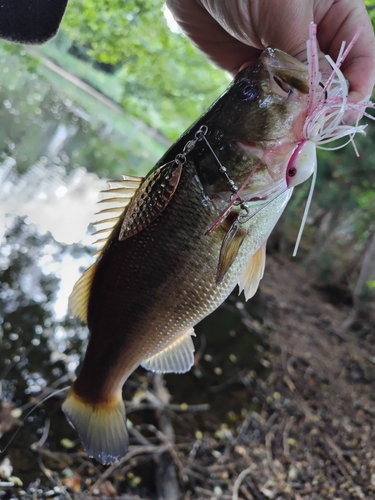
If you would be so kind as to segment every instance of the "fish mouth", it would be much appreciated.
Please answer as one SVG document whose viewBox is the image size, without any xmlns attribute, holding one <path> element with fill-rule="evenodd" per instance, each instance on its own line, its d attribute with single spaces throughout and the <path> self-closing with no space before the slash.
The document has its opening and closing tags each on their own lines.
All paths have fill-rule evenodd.
<svg viewBox="0 0 375 500">
<path fill-rule="evenodd" d="M 270 86 L 269 91 L 280 96 L 284 99 L 291 101 L 299 101 L 302 93 L 304 96 L 309 93 L 309 78 L 307 66 L 293 57 L 278 49 L 272 48 L 267 48 L 261 55 L 261 61 L 267 69 L 270 77 Z"/>
<path fill-rule="evenodd" d="M 287 185 L 284 179 L 267 186 L 258 190 L 244 188 L 240 195 L 240 199 L 247 203 L 255 204 L 259 206 L 267 202 L 276 195 L 287 189 Z M 233 198 L 233 193 L 226 192 L 216 193 L 215 197 L 218 201 L 228 203 Z"/>
<path fill-rule="evenodd" d="M 252 191 L 246 191 L 246 187 L 241 194 L 241 198 L 243 198 L 245 202 L 259 202 L 260 204 L 268 201 L 270 197 L 281 191 L 286 189 L 287 187 L 286 181 L 284 179 L 280 181 L 257 191 L 256 192 Z"/>
</svg>

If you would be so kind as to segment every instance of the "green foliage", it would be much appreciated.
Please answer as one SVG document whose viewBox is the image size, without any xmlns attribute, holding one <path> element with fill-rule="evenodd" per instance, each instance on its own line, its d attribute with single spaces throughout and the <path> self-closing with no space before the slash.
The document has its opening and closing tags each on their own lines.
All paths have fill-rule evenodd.
<svg viewBox="0 0 375 500">
<path fill-rule="evenodd" d="M 371 19 L 373 24 L 374 24 L 375 18 L 375 4 L 373 0 L 365 0 L 365 4 L 367 9 L 367 11 Z"/>
<path fill-rule="evenodd" d="M 50 156 L 49 148 L 59 130 L 65 129 L 67 136 L 63 142 L 59 156 L 53 154 L 51 160 L 69 170 L 78 166 L 85 166 L 88 170 L 112 177 L 119 176 L 126 172 L 144 176 L 165 150 L 165 144 L 160 142 L 154 132 L 132 118 L 107 106 L 55 73 L 45 68 L 43 64 L 37 65 L 33 57 L 33 71 L 30 71 L 29 56 L 17 45 L 17 51 L 11 54 L 0 45 L 0 60 L 2 68 L 2 76 L 0 84 L 0 102 L 4 103 L 0 110 L 0 163 L 5 156 L 10 156 L 15 160 L 18 171 L 26 171 L 43 156 Z"/>
<path fill-rule="evenodd" d="M 117 68 L 116 76 L 122 87 L 121 103 L 125 110 L 166 134 L 169 138 L 174 139 L 212 103 L 224 89 L 228 82 L 228 77 L 221 71 L 213 67 L 182 34 L 172 32 L 168 27 L 162 11 L 163 0 L 136 0 L 124 2 L 120 0 L 108 0 L 99 4 L 93 1 L 71 0 L 62 27 L 63 32 L 79 47 L 83 47 L 92 60 L 113 65 Z"/>
<path fill-rule="evenodd" d="M 99 70 L 94 67 L 91 61 L 86 61 L 78 58 L 68 52 L 73 43 L 65 36 L 59 33 L 56 39 L 40 47 L 41 53 L 51 59 L 63 68 L 83 81 L 87 83 L 100 92 L 116 102 L 120 102 L 122 97 L 122 84 L 117 76 Z"/>
</svg>

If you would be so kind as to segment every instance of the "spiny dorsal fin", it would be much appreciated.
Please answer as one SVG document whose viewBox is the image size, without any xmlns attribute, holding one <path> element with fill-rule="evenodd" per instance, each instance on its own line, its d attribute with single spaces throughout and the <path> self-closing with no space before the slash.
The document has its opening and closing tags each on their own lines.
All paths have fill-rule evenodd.
<svg viewBox="0 0 375 500">
<path fill-rule="evenodd" d="M 240 226 L 238 219 L 238 212 L 231 212 L 223 224 L 224 227 L 230 225 L 224 238 L 221 246 L 218 266 L 216 276 L 216 285 L 221 283 L 230 267 L 233 263 L 238 253 L 240 247 L 247 233 Z"/>
<path fill-rule="evenodd" d="M 246 301 L 252 297 L 256 292 L 258 288 L 260 280 L 262 279 L 264 273 L 266 256 L 266 243 L 264 243 L 255 253 L 251 258 L 245 268 L 241 276 L 238 285 L 239 283 L 240 294 L 243 290 Z"/>
<path fill-rule="evenodd" d="M 100 229 L 95 232 L 94 235 L 100 235 L 100 239 L 97 239 L 94 243 L 97 247 L 97 251 L 95 255 L 99 256 L 113 230 L 125 209 L 127 207 L 144 180 L 145 179 L 141 177 L 123 176 L 123 180 L 107 181 L 111 188 L 101 191 L 105 195 L 99 203 L 107 204 L 111 205 L 96 213 L 103 217 L 93 224 L 95 227 L 100 226 Z M 109 214 L 113 217 L 108 217 Z"/>
<path fill-rule="evenodd" d="M 101 237 L 94 242 L 97 247 L 97 251 L 95 255 L 98 257 L 101 253 L 108 239 L 127 205 L 138 189 L 144 178 L 139 177 L 123 176 L 124 180 L 108 181 L 112 188 L 102 191 L 108 197 L 103 199 L 100 203 L 117 203 L 97 213 L 103 217 L 93 224 L 101 227 L 93 234 Z M 87 308 L 92 282 L 96 268 L 96 263 L 93 263 L 84 273 L 75 284 L 72 292 L 69 298 L 69 309 L 74 316 L 83 321 L 87 322 Z M 112 214 L 112 218 L 107 216 Z M 112 197 L 115 193 L 115 198 Z"/>
<path fill-rule="evenodd" d="M 195 336 L 193 328 L 190 328 L 182 334 L 165 348 L 153 356 L 143 361 L 141 364 L 145 369 L 156 372 L 167 373 L 185 373 L 194 365 L 194 345 L 190 336 Z"/>
<path fill-rule="evenodd" d="M 139 185 L 144 179 L 143 177 L 130 175 L 126 174 L 123 174 L 122 177 L 123 181 L 127 181 L 130 182 L 136 183 Z M 118 181 L 116 180 L 111 182 L 116 182 L 121 183 L 122 181 Z"/>
</svg>

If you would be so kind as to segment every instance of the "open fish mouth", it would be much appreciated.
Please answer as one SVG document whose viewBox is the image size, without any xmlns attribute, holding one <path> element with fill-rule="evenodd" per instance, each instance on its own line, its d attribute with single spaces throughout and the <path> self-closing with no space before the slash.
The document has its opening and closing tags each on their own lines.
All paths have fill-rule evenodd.
<svg viewBox="0 0 375 500">
<path fill-rule="evenodd" d="M 299 101 L 309 93 L 309 84 L 308 69 L 306 65 L 285 53 L 277 49 L 271 48 L 267 48 L 262 54 L 260 59 L 269 72 L 269 92 L 278 95 L 282 98 L 291 101 Z"/>
</svg>

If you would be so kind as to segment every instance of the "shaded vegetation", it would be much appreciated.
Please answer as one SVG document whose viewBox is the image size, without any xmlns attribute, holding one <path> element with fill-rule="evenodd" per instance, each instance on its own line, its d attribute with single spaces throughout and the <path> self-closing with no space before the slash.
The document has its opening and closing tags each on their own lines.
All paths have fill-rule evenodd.
<svg viewBox="0 0 375 500">
<path fill-rule="evenodd" d="M 124 2 L 116 0 L 107 1 L 105 7 L 98 9 L 95 2 L 83 2 L 79 0 L 72 0 L 62 25 L 59 38 L 51 42 L 66 51 L 74 45 L 81 52 L 80 64 L 76 64 L 79 74 L 85 72 L 93 86 L 121 104 L 126 112 L 134 115 L 167 135 L 170 139 L 174 139 L 212 103 L 225 88 L 229 80 L 223 72 L 213 67 L 183 35 L 172 32 L 168 27 L 163 12 L 163 0 L 135 0 Z M 113 73 L 104 72 L 100 76 L 91 70 L 98 62 L 113 65 Z M 45 49 L 52 57 L 53 49 Z M 63 54 L 63 62 L 68 61 L 67 56 Z M 59 60 L 59 55 L 55 53 L 54 60 Z"/>
<path fill-rule="evenodd" d="M 90 171 L 100 173 L 105 176 L 121 175 L 125 170 L 131 173 L 145 174 L 153 163 L 157 160 L 165 149 L 165 145 L 155 136 L 155 132 L 150 130 L 130 116 L 109 109 L 66 80 L 48 70 L 41 64 L 35 66 L 37 59 L 33 59 L 33 65 L 30 72 L 29 57 L 25 51 L 12 47 L 12 55 L 9 55 L 6 44 L 0 52 L 3 73 L 0 85 L 0 97 L 3 104 L 0 110 L 0 148 L 3 159 L 7 154 L 15 160 L 18 171 L 25 171 L 42 156 L 52 156 L 57 163 L 69 169 L 83 166 Z M 63 154 L 57 155 L 54 150 L 47 150 L 56 135 L 63 134 L 64 138 L 61 145 Z"/>
</svg>

